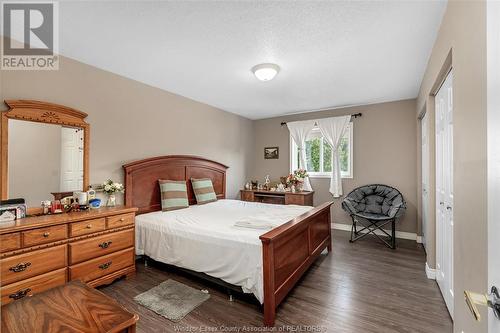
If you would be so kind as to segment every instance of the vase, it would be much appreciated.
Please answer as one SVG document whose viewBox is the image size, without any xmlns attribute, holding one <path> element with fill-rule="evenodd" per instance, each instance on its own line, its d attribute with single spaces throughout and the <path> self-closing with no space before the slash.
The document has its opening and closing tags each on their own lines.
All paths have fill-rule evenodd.
<svg viewBox="0 0 500 333">
<path fill-rule="evenodd" d="M 305 183 L 301 182 L 298 182 L 296 186 L 296 192 L 302 192 L 303 190 L 303 184 Z"/>
<path fill-rule="evenodd" d="M 116 198 L 114 194 L 109 194 L 108 197 L 106 205 L 108 207 L 114 207 L 116 204 Z"/>
</svg>

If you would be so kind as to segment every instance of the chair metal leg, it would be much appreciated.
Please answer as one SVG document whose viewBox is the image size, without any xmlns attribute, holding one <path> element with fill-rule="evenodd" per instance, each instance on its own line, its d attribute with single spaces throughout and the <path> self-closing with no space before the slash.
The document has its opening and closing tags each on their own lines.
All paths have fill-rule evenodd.
<svg viewBox="0 0 500 333">
<path fill-rule="evenodd" d="M 356 220 L 353 215 L 352 217 L 351 215 L 352 220 L 351 233 L 351 237 L 349 241 L 351 243 L 355 242 L 354 241 L 354 235 L 357 235 L 356 226 Z"/>
<path fill-rule="evenodd" d="M 349 239 L 349 243 L 351 243 L 354 241 L 352 240 L 354 235 L 353 236 L 354 232 L 354 223 L 357 223 L 354 220 L 354 218 L 352 218 L 351 233 L 351 239 Z"/>
<path fill-rule="evenodd" d="M 374 235 L 380 240 L 388 247 L 392 249 L 396 249 L 395 225 L 396 221 L 395 219 L 391 220 L 386 220 L 382 222 L 378 221 L 370 220 L 366 220 L 370 225 L 366 225 L 360 222 L 359 222 L 363 228 L 357 231 L 356 224 L 357 220 L 353 217 L 353 224 L 351 228 L 351 237 L 350 242 L 352 243 L 370 234 Z M 385 231 L 383 227 L 391 222 L 392 229 L 390 234 Z M 376 233 L 377 229 L 386 236 L 387 240 L 382 238 L 379 234 Z"/>
<path fill-rule="evenodd" d="M 392 232 L 391 243 L 391 247 L 392 249 L 396 249 L 396 233 L 395 226 L 396 222 L 394 218 L 392 221 Z"/>
</svg>

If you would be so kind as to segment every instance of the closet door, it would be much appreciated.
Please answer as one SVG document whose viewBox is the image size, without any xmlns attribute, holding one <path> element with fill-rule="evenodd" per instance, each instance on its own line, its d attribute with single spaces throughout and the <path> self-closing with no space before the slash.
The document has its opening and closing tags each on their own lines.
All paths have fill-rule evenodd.
<svg viewBox="0 0 500 333">
<path fill-rule="evenodd" d="M 454 296 L 453 287 L 453 102 L 453 75 L 451 70 L 435 97 L 436 125 L 436 279 L 451 316 L 453 317 L 453 300 Z"/>
</svg>

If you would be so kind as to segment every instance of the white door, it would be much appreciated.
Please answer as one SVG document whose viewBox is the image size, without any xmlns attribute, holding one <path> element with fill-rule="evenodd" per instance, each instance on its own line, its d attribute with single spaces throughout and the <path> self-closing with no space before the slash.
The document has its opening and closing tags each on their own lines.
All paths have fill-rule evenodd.
<svg viewBox="0 0 500 333">
<path fill-rule="evenodd" d="M 454 297 L 453 286 L 453 102 L 453 73 L 451 70 L 435 97 L 436 127 L 436 279 L 451 316 L 453 319 L 453 301 Z"/>
<path fill-rule="evenodd" d="M 83 190 L 83 130 L 79 128 L 62 127 L 61 132 L 61 170 L 60 191 L 62 192 L 79 190 Z"/>
<path fill-rule="evenodd" d="M 500 134 L 500 94 L 497 92 L 500 91 L 500 2 L 492 1 L 487 1 L 487 50 L 487 126 L 488 166 L 488 288 L 487 293 L 493 285 L 500 289 L 500 255 L 498 255 L 498 248 L 500 233 Z M 500 320 L 496 318 L 492 310 L 488 309 L 488 327 L 490 333 L 496 333 L 500 332 Z"/>
<path fill-rule="evenodd" d="M 422 144 L 421 148 L 422 156 L 421 163 L 422 161 L 421 169 L 422 167 L 422 220 L 422 243 L 425 249 L 426 247 L 426 241 L 428 224 L 429 204 L 429 147 L 428 124 L 428 116 L 426 113 L 421 120 L 421 132 Z"/>
</svg>

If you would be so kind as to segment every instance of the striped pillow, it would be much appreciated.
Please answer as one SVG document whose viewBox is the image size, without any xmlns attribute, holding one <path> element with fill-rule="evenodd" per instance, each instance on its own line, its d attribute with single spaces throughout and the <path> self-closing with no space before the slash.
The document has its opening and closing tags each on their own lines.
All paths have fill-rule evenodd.
<svg viewBox="0 0 500 333">
<path fill-rule="evenodd" d="M 191 181 L 194 193 L 196 198 L 197 204 L 203 204 L 211 202 L 218 200 L 217 199 L 213 186 L 211 179 L 207 178 L 199 179 L 193 179 L 192 177 Z"/>
<path fill-rule="evenodd" d="M 159 183 L 161 195 L 161 201 L 162 211 L 169 211 L 189 207 L 186 182 L 184 181 L 162 180 L 160 178 Z"/>
</svg>

